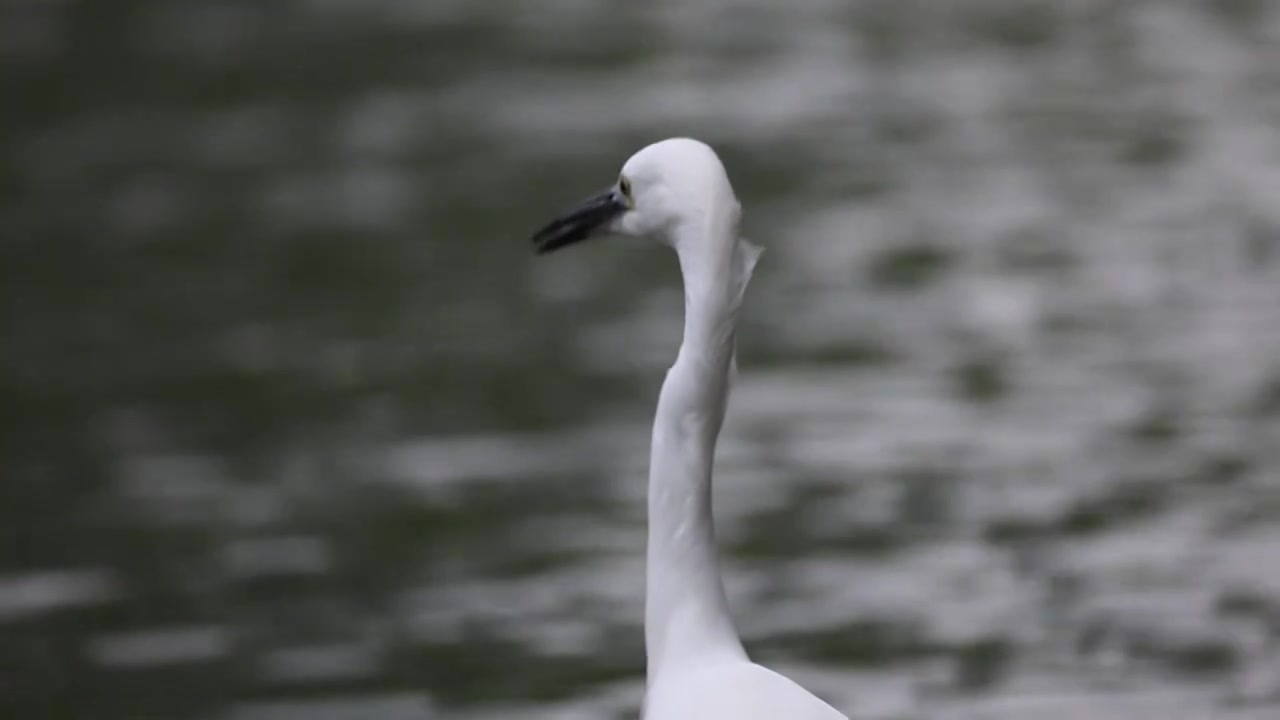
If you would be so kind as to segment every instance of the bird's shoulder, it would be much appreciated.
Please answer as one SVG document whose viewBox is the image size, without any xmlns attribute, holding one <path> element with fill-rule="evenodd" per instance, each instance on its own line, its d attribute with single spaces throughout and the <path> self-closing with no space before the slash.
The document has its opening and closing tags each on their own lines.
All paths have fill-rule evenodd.
<svg viewBox="0 0 1280 720">
<path fill-rule="evenodd" d="M 846 716 L 783 675 L 751 662 L 723 662 L 674 669 L 656 679 L 646 695 L 644 720 L 782 720 L 847 720 Z"/>
</svg>

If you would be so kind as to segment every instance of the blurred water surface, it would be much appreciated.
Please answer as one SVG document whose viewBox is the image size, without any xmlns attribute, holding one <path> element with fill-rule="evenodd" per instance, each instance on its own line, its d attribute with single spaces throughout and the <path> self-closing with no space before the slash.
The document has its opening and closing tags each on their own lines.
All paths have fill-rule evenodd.
<svg viewBox="0 0 1280 720">
<path fill-rule="evenodd" d="M 749 296 L 739 379 L 718 461 L 717 512 L 733 606 L 753 655 L 790 672 L 856 718 L 1265 718 L 1280 706 L 1280 143 L 1280 10 L 1270 3 L 1147 1 L 589 2 L 8 0 L 0 15 L 0 449 L 0 715 L 16 718 L 635 718 L 644 685 L 641 619 L 645 457 L 653 397 L 679 341 L 681 302 L 673 258 L 635 243 L 601 242 L 535 261 L 525 239 L 548 215 L 610 179 L 634 148 L 669 135 L 696 135 L 719 148 L 746 208 L 744 233 L 768 248 Z"/>
</svg>

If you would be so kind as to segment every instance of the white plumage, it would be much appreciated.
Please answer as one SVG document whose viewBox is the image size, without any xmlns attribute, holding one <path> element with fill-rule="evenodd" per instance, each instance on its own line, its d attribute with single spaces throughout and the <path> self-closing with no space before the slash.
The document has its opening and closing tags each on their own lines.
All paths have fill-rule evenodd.
<svg viewBox="0 0 1280 720">
<path fill-rule="evenodd" d="M 738 236 L 739 205 L 721 161 L 710 147 L 695 140 L 677 137 L 645 147 L 626 161 L 618 183 L 548 225 L 533 237 L 540 253 L 587 239 L 599 230 L 657 239 L 671 246 L 678 255 L 685 291 L 684 336 L 679 352 L 662 385 L 653 429 L 648 491 L 649 527 L 645 615 L 647 686 L 644 704 L 644 720 L 840 720 L 846 717 L 789 679 L 749 660 L 734 627 L 721 581 L 711 505 L 713 453 L 724 416 L 734 362 L 736 318 L 760 250 Z"/>
</svg>

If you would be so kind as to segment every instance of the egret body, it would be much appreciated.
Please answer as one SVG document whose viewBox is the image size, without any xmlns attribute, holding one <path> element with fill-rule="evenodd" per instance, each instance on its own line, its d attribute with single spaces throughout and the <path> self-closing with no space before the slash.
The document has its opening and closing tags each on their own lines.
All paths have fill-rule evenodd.
<svg viewBox="0 0 1280 720">
<path fill-rule="evenodd" d="M 740 207 L 721 161 L 709 145 L 679 137 L 644 147 L 625 163 L 617 182 L 546 226 L 532 237 L 538 253 L 545 253 L 606 233 L 652 238 L 673 247 L 678 257 L 684 285 L 685 309 L 683 341 L 660 391 L 652 434 L 648 494 L 648 527 L 645 627 L 647 675 L 643 720 L 847 720 L 845 716 L 789 679 L 749 660 L 733 624 L 721 580 L 712 513 L 712 474 L 714 450 L 724 417 L 735 360 L 735 327 L 743 296 L 761 250 L 738 236 Z"/>
</svg>

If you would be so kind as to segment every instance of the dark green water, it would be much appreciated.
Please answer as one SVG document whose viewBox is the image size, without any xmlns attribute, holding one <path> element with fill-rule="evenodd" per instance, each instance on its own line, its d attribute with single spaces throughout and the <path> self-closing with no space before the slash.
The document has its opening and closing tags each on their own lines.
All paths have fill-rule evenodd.
<svg viewBox="0 0 1280 720">
<path fill-rule="evenodd" d="M 717 508 L 732 603 L 753 656 L 789 672 L 856 718 L 1266 718 L 1280 711 L 1280 574 L 1271 555 L 1280 544 L 1280 237 L 1275 130 L 1280 114 L 1280 12 L 1265 3 L 854 2 L 801 5 L 700 2 L 594 7 L 587 3 L 8 1 L 0 18 L 0 528 L 0 716 L 19 718 L 635 717 L 644 685 L 641 616 L 645 454 L 653 397 L 679 340 L 681 303 L 674 260 L 656 247 L 606 242 L 535 260 L 526 236 L 551 214 L 602 184 L 643 144 L 672 135 L 695 135 L 719 149 L 746 209 L 744 234 L 768 248 L 749 296 L 739 378 L 718 460 Z"/>
</svg>

